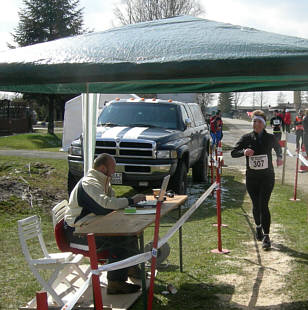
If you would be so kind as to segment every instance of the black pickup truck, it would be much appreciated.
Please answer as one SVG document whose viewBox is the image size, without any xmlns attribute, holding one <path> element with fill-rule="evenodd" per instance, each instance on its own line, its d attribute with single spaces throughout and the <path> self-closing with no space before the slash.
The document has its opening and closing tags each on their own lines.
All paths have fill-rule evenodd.
<svg viewBox="0 0 308 310">
<path fill-rule="evenodd" d="M 102 153 L 108 153 L 114 156 L 117 163 L 116 172 L 111 183 L 131 186 L 135 188 L 146 187 L 160 187 L 163 177 L 170 174 L 169 189 L 173 189 L 177 194 L 185 194 L 187 185 L 187 172 L 192 166 L 193 180 L 203 182 L 207 180 L 209 140 L 208 128 L 199 106 L 195 103 L 185 103 L 155 99 L 131 99 L 127 100 L 116 100 L 109 102 L 103 110 L 98 119 L 96 139 L 95 157 Z M 82 137 L 73 142 L 69 149 L 68 160 L 69 164 L 68 183 L 68 191 L 70 192 L 78 181 L 83 176 Z"/>
</svg>

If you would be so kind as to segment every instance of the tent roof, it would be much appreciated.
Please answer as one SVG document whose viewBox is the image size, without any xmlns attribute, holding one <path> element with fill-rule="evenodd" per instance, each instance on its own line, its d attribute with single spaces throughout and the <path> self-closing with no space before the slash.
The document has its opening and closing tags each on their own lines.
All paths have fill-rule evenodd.
<svg viewBox="0 0 308 310">
<path fill-rule="evenodd" d="M 21 92 L 64 93 L 96 92 L 107 93 L 166 93 L 189 92 L 214 92 L 268 90 L 308 90 L 308 40 L 261 31 L 254 29 L 187 16 L 182 16 L 125 26 L 101 32 L 66 38 L 7 51 L 0 53 L 0 90 Z"/>
</svg>

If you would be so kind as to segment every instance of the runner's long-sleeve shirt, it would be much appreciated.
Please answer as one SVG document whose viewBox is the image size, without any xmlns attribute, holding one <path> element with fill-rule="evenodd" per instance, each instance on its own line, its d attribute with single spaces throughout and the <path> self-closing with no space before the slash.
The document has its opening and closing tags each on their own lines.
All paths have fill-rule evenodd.
<svg viewBox="0 0 308 310">
<path fill-rule="evenodd" d="M 253 131 L 253 132 L 243 135 L 237 143 L 231 152 L 231 156 L 235 158 L 244 156 L 245 149 L 249 148 L 255 151 L 253 156 L 266 155 L 267 164 L 267 168 L 263 169 L 260 167 L 255 167 L 259 169 L 254 169 L 254 165 L 259 162 L 253 162 L 252 160 L 253 158 L 246 156 L 246 167 L 248 172 L 254 172 L 259 174 L 263 173 L 272 172 L 274 171 L 272 160 L 272 149 L 274 149 L 278 158 L 282 158 L 282 151 L 280 146 L 278 142 L 273 135 L 269 133 L 265 130 L 259 135 Z"/>
</svg>

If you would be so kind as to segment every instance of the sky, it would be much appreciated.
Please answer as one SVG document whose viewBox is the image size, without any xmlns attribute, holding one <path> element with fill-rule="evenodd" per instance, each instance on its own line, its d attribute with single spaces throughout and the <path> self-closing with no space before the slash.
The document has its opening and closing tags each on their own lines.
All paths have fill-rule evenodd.
<svg viewBox="0 0 308 310">
<path fill-rule="evenodd" d="M 244 26 L 266 31 L 305 38 L 308 39 L 308 20 L 307 16 L 308 8 L 308 0 L 199 0 L 205 11 L 201 17 L 212 20 Z M 80 6 L 84 8 L 84 24 L 86 28 L 96 31 L 102 31 L 118 25 L 113 13 L 115 6 L 121 5 L 121 0 L 80 0 Z M 8 49 L 6 43 L 13 43 L 11 34 L 18 24 L 18 12 L 22 7 L 23 0 L 0 0 L 0 51 Z"/>
</svg>

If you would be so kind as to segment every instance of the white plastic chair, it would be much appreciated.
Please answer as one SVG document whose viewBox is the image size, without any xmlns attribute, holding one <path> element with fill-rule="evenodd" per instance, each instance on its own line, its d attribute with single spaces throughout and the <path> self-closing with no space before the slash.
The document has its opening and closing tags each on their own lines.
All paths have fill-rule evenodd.
<svg viewBox="0 0 308 310">
<path fill-rule="evenodd" d="M 63 200 L 54 207 L 53 206 L 52 213 L 53 226 L 55 230 L 55 228 L 58 222 L 65 218 L 64 217 L 68 203 L 68 201 L 67 200 Z"/>
<path fill-rule="evenodd" d="M 65 305 L 60 296 L 56 293 L 55 289 L 59 283 L 64 283 L 71 288 L 74 288 L 66 278 L 72 271 L 76 271 L 78 276 L 84 280 L 88 279 L 84 273 L 80 268 L 79 265 L 83 257 L 81 254 L 75 255 L 70 252 L 54 253 L 48 253 L 46 246 L 43 239 L 39 218 L 35 215 L 18 221 L 18 227 L 19 237 L 23 253 L 32 272 L 45 291 L 46 291 L 51 295 L 53 299 L 59 306 Z M 28 245 L 29 240 L 34 240 L 38 238 L 41 249 L 43 253 L 44 257 L 36 259 L 32 258 Z M 38 269 L 53 269 L 54 271 L 47 282 L 40 274 Z"/>
</svg>

